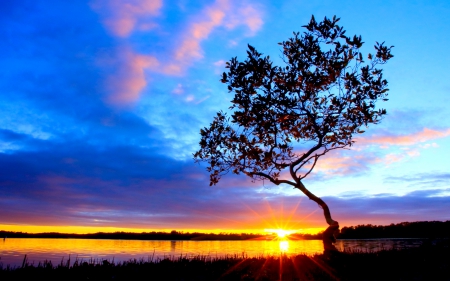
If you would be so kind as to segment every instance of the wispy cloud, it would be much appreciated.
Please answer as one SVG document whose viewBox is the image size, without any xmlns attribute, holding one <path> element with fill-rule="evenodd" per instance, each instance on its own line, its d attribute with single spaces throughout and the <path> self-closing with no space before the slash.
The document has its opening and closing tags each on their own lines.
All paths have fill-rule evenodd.
<svg viewBox="0 0 450 281">
<path fill-rule="evenodd" d="M 138 100 L 143 89 L 147 86 L 149 78 L 146 75 L 145 71 L 149 69 L 154 69 L 159 66 L 158 60 L 152 56 L 139 54 L 135 53 L 128 48 L 122 48 L 117 51 L 115 58 L 111 60 L 102 61 L 103 67 L 112 66 L 118 69 L 106 79 L 106 88 L 109 94 L 107 98 L 108 102 L 117 105 L 129 104 Z"/>
<path fill-rule="evenodd" d="M 144 30 L 148 30 L 155 25 L 148 20 L 148 19 L 153 16 L 157 15 L 162 5 L 162 0 L 128 0 L 124 1 L 118 0 L 95 0 L 91 2 L 91 7 L 96 11 L 102 15 L 103 23 L 108 30 L 110 32 L 114 35 L 120 37 L 127 37 L 137 28 Z"/>
<path fill-rule="evenodd" d="M 408 183 L 412 186 L 419 187 L 432 187 L 432 188 L 440 186 L 450 186 L 450 173 L 437 172 L 433 173 L 423 173 L 411 175 L 397 176 L 390 176 L 385 178 L 384 181 L 387 183 Z"/>
<path fill-rule="evenodd" d="M 234 29 L 239 26 L 246 26 L 250 31 L 250 35 L 255 34 L 263 24 L 261 12 L 250 4 L 243 4 L 236 1 L 226 0 L 217 0 L 213 3 L 204 7 L 198 14 L 191 16 L 184 25 L 185 28 L 166 42 L 168 46 L 173 42 L 174 47 L 171 52 L 156 53 L 151 55 L 145 55 L 137 51 L 129 37 L 133 31 L 138 29 L 151 34 L 154 23 L 148 20 L 159 14 L 163 4 L 161 0 L 134 0 L 130 1 L 108 0 L 95 0 L 91 5 L 92 9 L 98 12 L 103 20 L 104 26 L 115 36 L 123 38 L 114 55 L 114 62 L 103 62 L 103 66 L 118 70 L 109 75 L 106 81 L 108 96 L 107 101 L 112 104 L 126 106 L 138 100 L 142 91 L 148 83 L 149 77 L 146 73 L 155 73 L 172 76 L 179 76 L 185 73 L 186 69 L 195 61 L 203 58 L 204 54 L 201 44 L 218 28 Z M 194 98 L 188 96 L 185 101 L 194 101 Z M 179 94 L 181 89 L 175 89 Z M 200 97 L 200 103 L 205 99 Z"/>
<path fill-rule="evenodd" d="M 242 5 L 229 0 L 217 0 L 214 3 L 204 8 L 199 15 L 193 17 L 193 20 L 187 24 L 187 28 L 181 36 L 181 45 L 174 51 L 173 61 L 164 69 L 166 73 L 176 75 L 181 73 L 183 69 L 195 60 L 203 58 L 203 51 L 201 47 L 201 43 L 208 38 L 215 28 L 224 27 L 229 29 L 233 29 L 241 25 L 247 26 L 252 34 L 256 33 L 261 27 L 263 23 L 261 12 L 250 4 Z"/>
<path fill-rule="evenodd" d="M 250 35 L 253 35 L 262 27 L 263 23 L 261 10 L 252 5 L 248 4 L 244 4 L 239 6 L 230 17 L 230 20 L 226 23 L 226 27 L 230 28 L 234 28 L 239 25 L 246 25 L 250 31 Z"/>
<path fill-rule="evenodd" d="M 401 135 L 397 135 L 389 133 L 381 135 L 375 135 L 366 137 L 356 138 L 356 145 L 373 145 L 388 146 L 392 145 L 399 146 L 406 146 L 413 145 L 445 137 L 450 136 L 450 129 L 435 130 L 427 128 L 423 128 L 422 131 L 415 132 L 410 134 Z"/>
<path fill-rule="evenodd" d="M 400 135 L 396 135 L 389 133 L 357 138 L 355 144 L 350 151 L 345 150 L 333 151 L 320 159 L 314 171 L 330 176 L 333 175 L 354 175 L 369 171 L 371 166 L 380 164 L 389 165 L 416 157 L 420 156 L 421 150 L 438 147 L 437 143 L 426 143 L 440 138 L 444 138 L 450 135 L 450 129 L 436 130 L 425 128 L 421 131 L 409 134 Z M 370 149 L 371 146 L 377 146 L 385 149 Z"/>
<path fill-rule="evenodd" d="M 320 173 L 322 173 L 328 176 L 341 175 L 361 174 L 369 169 L 369 165 L 374 163 L 379 160 L 375 156 L 368 153 L 366 155 L 358 154 L 349 155 L 345 153 L 335 152 L 331 154 L 321 158 L 317 164 L 314 171 Z"/>
</svg>

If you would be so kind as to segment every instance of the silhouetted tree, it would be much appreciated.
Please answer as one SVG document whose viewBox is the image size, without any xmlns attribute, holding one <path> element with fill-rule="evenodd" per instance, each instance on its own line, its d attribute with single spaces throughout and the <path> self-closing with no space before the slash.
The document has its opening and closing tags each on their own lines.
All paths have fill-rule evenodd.
<svg viewBox="0 0 450 281">
<path fill-rule="evenodd" d="M 236 57 L 227 62 L 228 73 L 223 73 L 222 81 L 234 95 L 230 109 L 232 113 L 230 117 L 225 112 L 218 112 L 210 126 L 201 130 L 200 149 L 193 155 L 196 162 L 205 161 L 210 165 L 206 168 L 210 174 L 210 185 L 217 184 L 221 176 L 231 171 L 236 174 L 243 173 L 255 180 L 268 180 L 277 185 L 282 184 L 290 185 L 300 190 L 323 209 L 326 222 L 335 229 L 339 228 L 338 222 L 332 219 L 328 206 L 324 201 L 310 192 L 303 183 L 303 179 L 311 173 L 319 158 L 332 150 L 349 147 L 354 143 L 353 134 L 362 133 L 361 127 L 378 123 L 387 111 L 376 108 L 376 101 L 387 100 L 387 81 L 382 78 L 382 70 L 375 66 L 385 64 L 391 57 L 391 48 L 377 42 L 375 46 L 375 55 L 368 54 L 366 64 L 360 51 L 363 44 L 360 36 L 346 37 L 344 29 L 337 24 L 340 18 L 325 19 L 317 24 L 313 15 L 304 33 L 294 33 L 293 37 L 281 43 L 284 66 L 274 66 L 268 55 L 264 57 L 253 47 L 248 45 L 247 60 L 240 62 Z M 284 169 L 289 173 L 280 175 Z"/>
</svg>

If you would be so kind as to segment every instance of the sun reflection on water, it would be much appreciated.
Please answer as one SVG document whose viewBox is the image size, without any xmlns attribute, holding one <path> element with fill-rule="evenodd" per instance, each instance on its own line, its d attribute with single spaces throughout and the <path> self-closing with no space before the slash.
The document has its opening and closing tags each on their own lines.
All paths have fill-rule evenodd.
<svg viewBox="0 0 450 281">
<path fill-rule="evenodd" d="M 280 241 L 279 244 L 280 251 L 283 253 L 288 253 L 289 249 L 289 242 L 286 240 L 282 241 Z"/>
</svg>

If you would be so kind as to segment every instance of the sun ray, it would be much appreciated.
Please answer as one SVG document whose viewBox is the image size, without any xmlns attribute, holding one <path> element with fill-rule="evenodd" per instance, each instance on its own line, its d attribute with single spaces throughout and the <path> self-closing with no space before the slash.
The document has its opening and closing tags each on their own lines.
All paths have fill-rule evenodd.
<svg viewBox="0 0 450 281">
<path fill-rule="evenodd" d="M 308 258 L 324 271 L 329 275 L 330 275 L 331 278 L 335 280 L 339 280 L 330 270 L 332 269 L 327 266 L 315 260 L 315 259 L 308 256 L 307 256 Z"/>
<path fill-rule="evenodd" d="M 271 215 L 273 223 L 272 225 L 273 225 L 278 228 L 279 227 L 277 223 L 277 219 L 275 215 L 274 211 L 267 199 L 264 199 L 264 201 L 266 205 L 270 215 Z"/>
<path fill-rule="evenodd" d="M 233 266 L 224 273 L 219 277 L 219 280 L 223 277 L 229 274 L 235 270 L 241 265 L 247 261 L 248 260 L 247 258 L 243 258 L 242 260 Z"/>
<path fill-rule="evenodd" d="M 266 219 L 257 212 L 251 208 L 251 207 L 246 204 L 242 202 L 243 205 L 252 212 L 258 217 L 265 223 L 268 225 L 270 224 Z"/>
<path fill-rule="evenodd" d="M 259 269 L 255 275 L 255 280 L 259 280 L 262 274 L 265 267 L 267 267 L 268 264 L 270 259 L 272 258 L 270 257 L 266 257 L 264 262 L 260 269 Z"/>
<path fill-rule="evenodd" d="M 281 281 L 283 276 L 283 257 L 280 253 L 279 260 L 280 262 L 279 267 L 280 265 L 279 272 L 279 280 Z"/>
<path fill-rule="evenodd" d="M 291 262 L 292 260 L 293 267 L 296 273 L 299 280 L 304 280 L 308 281 L 312 280 L 308 278 L 306 274 L 306 267 L 304 263 L 299 263 L 301 262 L 300 261 L 296 261 L 300 259 L 300 256 L 295 256 L 297 257 L 291 256 L 290 255 Z M 303 267 L 301 269 L 300 264 L 302 264 Z"/>
<path fill-rule="evenodd" d="M 300 197 L 300 199 L 296 205 L 291 212 L 289 216 L 285 226 L 283 227 L 287 228 L 290 223 L 300 204 L 303 200 L 304 197 Z"/>
<path fill-rule="evenodd" d="M 301 225 L 299 224 L 309 217 L 318 211 L 318 209 L 317 209 L 315 210 L 314 210 L 307 215 L 302 218 L 297 222 L 293 224 L 290 228 L 294 228 L 294 229 L 298 227 L 299 226 Z"/>
</svg>

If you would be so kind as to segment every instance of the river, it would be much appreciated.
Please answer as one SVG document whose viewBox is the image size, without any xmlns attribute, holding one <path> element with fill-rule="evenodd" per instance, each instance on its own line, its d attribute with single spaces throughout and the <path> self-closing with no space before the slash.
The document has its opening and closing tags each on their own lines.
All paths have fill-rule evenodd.
<svg viewBox="0 0 450 281">
<path fill-rule="evenodd" d="M 86 261 L 92 260 L 99 261 L 106 259 L 110 261 L 119 262 L 134 259 L 154 260 L 166 258 L 177 258 L 181 256 L 191 258 L 197 256 L 205 256 L 211 258 L 234 255 L 250 257 L 285 254 L 289 255 L 302 253 L 312 255 L 323 251 L 322 240 L 280 240 L 276 241 L 256 240 L 232 241 L 190 241 L 122 240 L 78 239 L 25 238 L 8 238 L 0 242 L 0 265 L 21 266 L 25 255 L 27 255 L 27 261 L 36 265 L 44 260 L 51 261 L 54 265 L 70 259 L 72 264 L 76 259 Z M 375 240 L 337 240 L 336 247 L 341 251 L 348 250 L 375 251 L 383 249 L 414 247 L 420 245 L 423 240 L 417 239 L 377 239 Z"/>
</svg>

